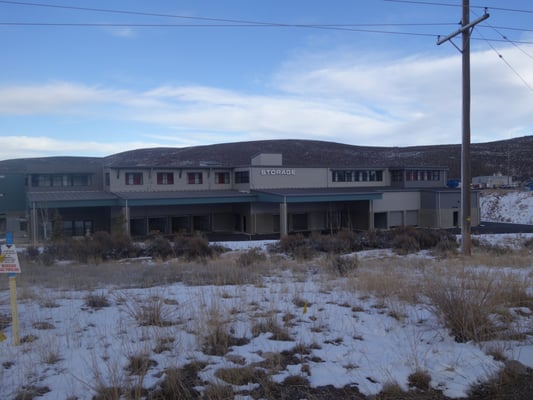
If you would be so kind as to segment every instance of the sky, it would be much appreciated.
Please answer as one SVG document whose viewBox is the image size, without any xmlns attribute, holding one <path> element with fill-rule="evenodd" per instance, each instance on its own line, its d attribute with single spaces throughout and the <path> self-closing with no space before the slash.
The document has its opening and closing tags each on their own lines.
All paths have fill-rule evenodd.
<svg viewBox="0 0 533 400">
<path fill-rule="evenodd" d="M 437 46 L 438 36 L 445 37 L 460 28 L 462 0 L 427 1 L 383 0 L 268 0 L 197 0 L 193 1 L 151 0 L 66 0 L 0 1 L 0 159 L 57 155 L 104 156 L 132 149 L 152 147 L 180 147 L 253 140 L 278 139 L 313 139 L 368 146 L 407 146 L 461 143 L 461 36 Z M 480 18 L 487 6 L 490 17 L 475 27 L 471 43 L 471 142 L 476 143 L 533 135 L 533 4 L 526 0 L 471 0 L 470 21 Z"/>
</svg>

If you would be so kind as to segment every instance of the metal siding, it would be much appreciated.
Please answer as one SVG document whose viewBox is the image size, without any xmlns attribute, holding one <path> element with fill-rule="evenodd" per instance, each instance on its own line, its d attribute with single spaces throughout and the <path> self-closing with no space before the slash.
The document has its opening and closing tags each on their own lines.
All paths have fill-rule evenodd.
<svg viewBox="0 0 533 400">
<path fill-rule="evenodd" d="M 401 211 L 390 211 L 388 217 L 389 215 L 389 227 L 400 226 L 404 224 L 403 221 L 403 212 Z"/>
</svg>

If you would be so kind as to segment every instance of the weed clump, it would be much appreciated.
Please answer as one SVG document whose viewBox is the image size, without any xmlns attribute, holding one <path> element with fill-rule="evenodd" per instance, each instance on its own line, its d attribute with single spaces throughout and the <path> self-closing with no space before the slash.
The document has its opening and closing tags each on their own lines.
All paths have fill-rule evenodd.
<svg viewBox="0 0 533 400">
<path fill-rule="evenodd" d="M 330 270 L 332 271 L 337 275 L 344 277 L 353 274 L 357 269 L 359 265 L 358 257 L 354 256 L 350 256 L 332 255 L 327 258 L 327 264 Z"/>
<path fill-rule="evenodd" d="M 240 254 L 237 260 L 237 264 L 241 267 L 250 267 L 256 264 L 258 264 L 266 261 L 267 257 L 259 248 L 252 248 L 245 252 Z"/>
<path fill-rule="evenodd" d="M 107 307 L 111 306 L 110 305 L 110 303 L 106 295 L 102 293 L 97 294 L 95 293 L 91 293 L 86 296 L 85 301 L 86 306 L 95 309 L 99 309 Z"/>
<path fill-rule="evenodd" d="M 174 249 L 176 256 L 180 257 L 184 257 L 188 261 L 198 260 L 205 261 L 214 255 L 213 249 L 209 245 L 209 241 L 205 237 L 199 236 L 193 236 L 189 237 L 181 235 L 175 238 L 174 245 Z"/>
<path fill-rule="evenodd" d="M 171 257 L 175 255 L 173 247 L 170 242 L 166 238 L 161 235 L 154 235 L 146 241 L 145 251 L 148 255 L 154 258 L 160 259 L 164 261 Z"/>
</svg>

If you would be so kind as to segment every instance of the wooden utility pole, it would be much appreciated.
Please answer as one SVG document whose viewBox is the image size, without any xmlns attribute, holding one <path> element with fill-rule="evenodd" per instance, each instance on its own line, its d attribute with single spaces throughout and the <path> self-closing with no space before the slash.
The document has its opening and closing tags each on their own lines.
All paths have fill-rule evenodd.
<svg viewBox="0 0 533 400">
<path fill-rule="evenodd" d="M 438 38 L 437 46 L 449 40 L 453 44 L 451 39 L 462 33 L 462 49 L 454 45 L 462 54 L 462 137 L 461 160 L 461 217 L 462 251 L 464 255 L 471 256 L 471 165 L 470 142 L 471 133 L 470 130 L 470 109 L 471 99 L 470 76 L 470 37 L 472 29 L 479 23 L 488 18 L 489 14 L 485 12 L 483 16 L 470 23 L 470 4 L 469 0 L 463 0 L 462 9 L 462 17 L 461 28 L 455 32 L 442 39 Z"/>
</svg>

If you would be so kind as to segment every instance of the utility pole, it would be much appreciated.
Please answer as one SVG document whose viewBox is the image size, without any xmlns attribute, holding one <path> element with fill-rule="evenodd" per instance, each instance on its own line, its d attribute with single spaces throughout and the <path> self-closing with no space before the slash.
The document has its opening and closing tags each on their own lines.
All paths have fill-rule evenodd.
<svg viewBox="0 0 533 400">
<path fill-rule="evenodd" d="M 442 39 L 439 37 L 437 45 L 450 41 L 462 54 L 462 136 L 461 159 L 461 215 L 462 251 L 464 255 L 471 256 L 471 181 L 470 128 L 470 109 L 471 99 L 470 76 L 470 36 L 474 26 L 490 17 L 487 12 L 481 17 L 470 23 L 470 4 L 469 0 L 463 0 L 461 28 L 455 32 Z M 451 39 L 462 33 L 462 48 L 458 48 Z"/>
</svg>

